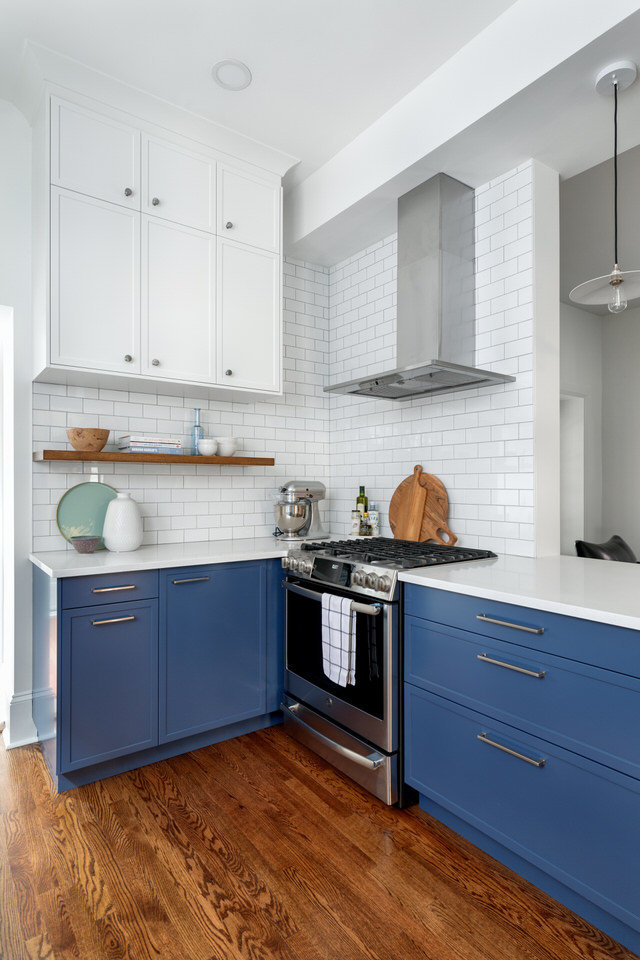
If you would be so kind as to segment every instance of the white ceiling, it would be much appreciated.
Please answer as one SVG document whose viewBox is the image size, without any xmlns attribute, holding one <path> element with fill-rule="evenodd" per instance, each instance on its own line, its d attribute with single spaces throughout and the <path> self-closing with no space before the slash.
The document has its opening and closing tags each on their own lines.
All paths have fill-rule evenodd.
<svg viewBox="0 0 640 960">
<path fill-rule="evenodd" d="M 0 0 L 0 97 L 10 98 L 25 39 L 37 42 L 133 86 L 299 158 L 301 162 L 288 176 L 288 184 L 298 182 L 340 150 L 515 2 L 511 0 L 373 0 L 132 0 Z M 228 57 L 245 61 L 253 72 L 253 85 L 241 92 L 224 92 L 209 77 L 212 64 Z"/>
</svg>

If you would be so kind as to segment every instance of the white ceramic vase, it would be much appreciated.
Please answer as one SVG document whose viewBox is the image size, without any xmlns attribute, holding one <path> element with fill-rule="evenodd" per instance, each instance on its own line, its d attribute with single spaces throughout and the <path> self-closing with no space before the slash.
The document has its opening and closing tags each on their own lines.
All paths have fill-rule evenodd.
<svg viewBox="0 0 640 960">
<path fill-rule="evenodd" d="M 106 512 L 103 530 L 103 539 L 106 549 L 115 552 L 126 552 L 135 550 L 141 545 L 143 538 L 143 526 L 141 513 L 138 504 L 132 499 L 128 493 L 118 493 L 116 498 L 110 501 Z"/>
</svg>

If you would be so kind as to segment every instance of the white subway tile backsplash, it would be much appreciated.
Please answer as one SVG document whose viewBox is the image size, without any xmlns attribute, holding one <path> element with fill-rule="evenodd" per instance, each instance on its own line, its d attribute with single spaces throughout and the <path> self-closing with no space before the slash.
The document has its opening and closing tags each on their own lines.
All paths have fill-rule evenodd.
<svg viewBox="0 0 640 960">
<path fill-rule="evenodd" d="M 476 272 L 477 362 L 519 376 L 516 383 L 401 403 L 323 393 L 325 384 L 393 368 L 396 363 L 396 236 L 388 237 L 329 269 L 289 259 L 284 261 L 284 396 L 275 401 L 221 402 L 103 389 L 34 383 L 33 439 L 38 446 L 66 446 L 66 427 L 97 424 L 112 429 L 111 446 L 120 432 L 169 433 L 187 443 L 195 405 L 201 407 L 205 434 L 238 436 L 243 451 L 276 455 L 276 467 L 226 468 L 173 464 L 165 466 L 84 463 L 34 464 L 34 550 L 60 549 L 62 542 L 55 523 L 55 504 L 68 487 L 92 476 L 130 492 L 143 508 L 145 543 L 167 543 L 269 535 L 273 528 L 273 502 L 279 485 L 286 479 L 308 477 L 326 482 L 329 498 L 322 507 L 333 532 L 345 535 L 350 529 L 350 514 L 360 482 L 381 511 L 383 534 L 390 535 L 386 513 L 393 490 L 418 462 L 442 479 L 449 494 L 451 527 L 465 545 L 529 555 L 533 553 L 532 264 L 532 171 L 529 163 L 476 190 Z"/>
</svg>

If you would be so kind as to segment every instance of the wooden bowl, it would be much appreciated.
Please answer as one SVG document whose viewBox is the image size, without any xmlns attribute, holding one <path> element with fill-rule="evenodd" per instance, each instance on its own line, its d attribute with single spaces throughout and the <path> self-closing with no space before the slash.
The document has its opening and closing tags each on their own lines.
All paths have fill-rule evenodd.
<svg viewBox="0 0 640 960">
<path fill-rule="evenodd" d="M 76 451 L 83 452 L 98 452 L 102 450 L 108 441 L 110 430 L 106 429 L 88 428 L 69 428 L 66 432 L 71 445 Z"/>
</svg>

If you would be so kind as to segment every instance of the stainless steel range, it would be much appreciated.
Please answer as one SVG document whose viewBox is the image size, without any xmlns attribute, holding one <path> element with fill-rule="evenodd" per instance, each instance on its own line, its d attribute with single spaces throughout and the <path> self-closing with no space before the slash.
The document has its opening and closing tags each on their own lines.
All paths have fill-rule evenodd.
<svg viewBox="0 0 640 960">
<path fill-rule="evenodd" d="M 378 538 L 337 541 L 304 542 L 281 560 L 287 574 L 282 584 L 286 591 L 286 653 L 283 710 L 286 726 L 293 735 L 387 803 L 403 802 L 401 704 L 402 680 L 401 589 L 398 580 L 398 571 L 441 564 L 485 559 L 497 556 L 490 551 Z M 340 687 L 326 676 L 323 669 L 321 608 L 323 593 L 350 598 L 354 624 L 355 683 Z"/>
</svg>

